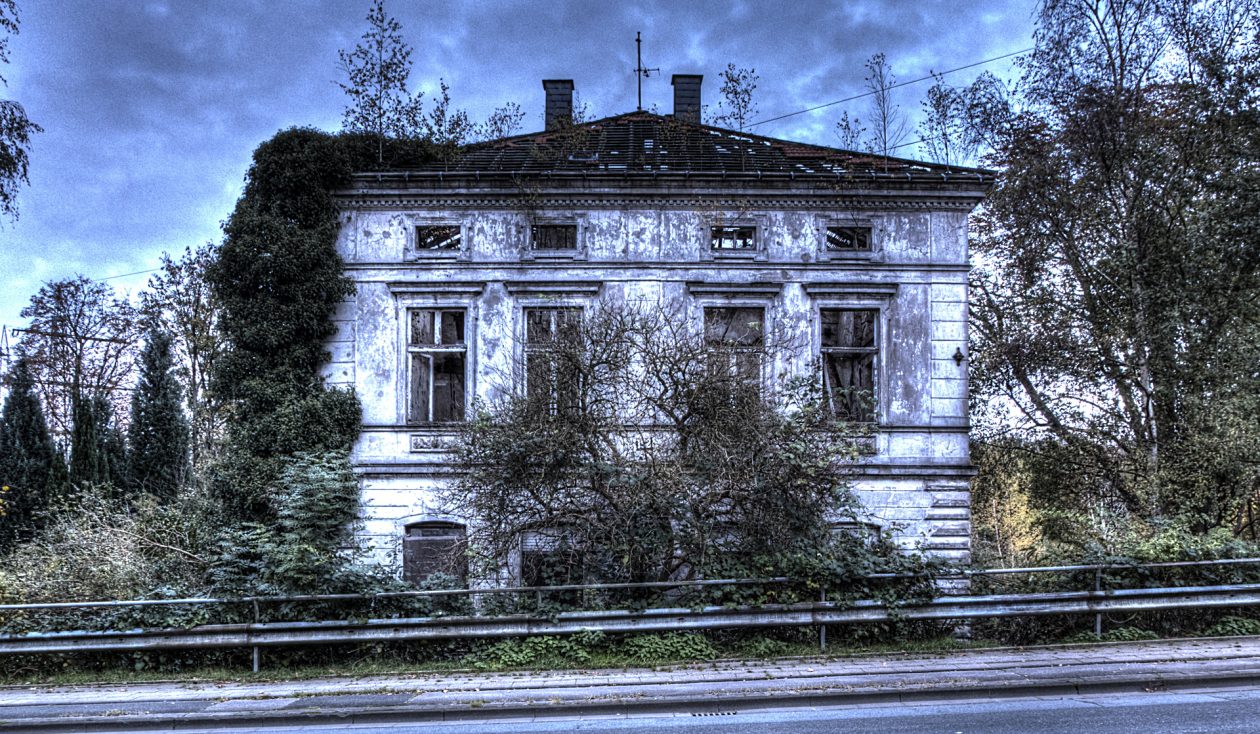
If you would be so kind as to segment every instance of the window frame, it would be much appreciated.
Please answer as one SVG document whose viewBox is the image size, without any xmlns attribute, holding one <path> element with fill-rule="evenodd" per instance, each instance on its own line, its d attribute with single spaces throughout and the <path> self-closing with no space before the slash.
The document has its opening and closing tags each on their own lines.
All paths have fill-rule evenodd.
<svg viewBox="0 0 1260 734">
<path fill-rule="evenodd" d="M 586 303 L 570 299 L 536 301 L 531 299 L 518 303 L 519 383 L 521 387 L 521 395 L 527 400 L 532 400 L 530 380 L 530 358 L 537 355 L 545 355 L 555 349 L 549 349 L 547 343 L 531 343 L 529 336 L 529 320 L 531 312 L 540 311 L 552 311 L 553 315 L 550 327 L 553 337 L 558 332 L 559 324 L 554 315 L 564 310 L 576 314 L 579 328 L 586 316 Z M 561 407 L 559 376 L 553 361 L 549 370 L 549 394 L 548 403 L 549 415 L 562 415 Z"/>
<path fill-rule="evenodd" d="M 547 214 L 531 217 L 525 226 L 521 256 L 523 260 L 582 260 L 587 258 L 587 217 L 583 212 L 574 214 Z M 574 227 L 574 247 L 562 249 L 535 249 L 536 229 L 540 227 L 551 227 L 554 226 Z"/>
<path fill-rule="evenodd" d="M 435 572 L 443 572 L 441 568 L 431 572 L 423 578 L 417 578 L 411 571 L 417 563 L 413 555 L 416 551 L 408 549 L 419 545 L 419 539 L 428 537 L 431 541 L 450 540 L 453 547 L 446 549 L 446 553 L 462 552 L 467 543 L 468 531 L 466 523 L 450 520 L 423 519 L 406 523 L 402 526 L 401 577 L 405 582 L 418 585 Z M 436 565 L 444 565 L 444 561 L 457 561 L 451 564 L 455 573 L 451 574 L 466 584 L 469 576 L 468 559 L 465 554 L 460 564 L 455 558 L 443 559 L 436 559 Z M 440 535 L 434 534 L 426 536 L 421 533 L 425 529 L 438 531 L 442 530 L 455 531 Z"/>
<path fill-rule="evenodd" d="M 718 214 L 703 217 L 704 230 L 702 235 L 703 247 L 702 259 L 711 260 L 764 260 L 768 258 L 769 244 L 766 240 L 768 229 L 765 215 L 734 214 Z M 753 239 L 753 246 L 749 248 L 713 248 L 714 232 L 720 229 L 751 229 Z"/>
<path fill-rule="evenodd" d="M 886 422 L 885 407 L 882 394 L 886 348 L 886 324 L 884 303 L 867 300 L 822 301 L 815 305 L 813 336 L 819 383 L 825 399 L 831 404 L 831 395 L 826 382 L 826 355 L 834 354 L 872 355 L 871 380 L 871 403 L 869 420 L 855 420 L 837 417 L 856 425 L 877 426 Z M 827 346 L 823 344 L 823 313 L 828 311 L 847 312 L 871 312 L 874 332 L 871 347 L 859 347 Z"/>
<path fill-rule="evenodd" d="M 816 256 L 821 261 L 858 261 L 879 259 L 882 255 L 882 240 L 879 229 L 874 219 L 864 216 L 821 217 L 816 228 L 817 243 L 816 248 Z M 828 246 L 828 233 L 832 228 L 853 229 L 865 229 L 868 240 L 868 249 L 833 249 Z"/>
<path fill-rule="evenodd" d="M 467 421 L 470 395 L 472 391 L 471 327 L 476 321 L 468 304 L 405 304 L 402 311 L 403 349 L 403 422 L 410 427 L 435 427 L 459 425 Z M 457 355 L 463 356 L 463 393 L 462 418 L 455 420 L 420 419 L 416 414 L 415 398 L 418 378 L 416 374 L 415 357 L 425 355 Z M 433 313 L 434 323 L 430 326 L 439 341 L 432 344 L 413 344 L 411 340 L 413 314 L 417 312 L 429 312 Z M 441 313 L 461 312 L 463 319 L 463 341 L 447 345 L 441 342 Z M 430 367 L 428 383 L 428 416 L 434 416 L 434 396 L 435 386 L 434 371 Z"/>
<path fill-rule="evenodd" d="M 726 355 L 730 361 L 725 365 L 728 376 L 738 378 L 741 373 L 740 356 L 752 354 L 757 356 L 757 371 L 756 384 L 759 390 L 764 390 L 766 382 L 767 362 L 766 356 L 769 319 L 767 305 L 759 303 L 703 303 L 701 307 L 701 332 L 705 342 L 706 352 L 710 352 L 717 345 L 710 343 L 708 332 L 708 311 L 727 310 L 757 310 L 761 312 L 760 330 L 758 344 L 743 347 L 731 346 L 726 342 L 725 349 L 730 352 Z"/>
<path fill-rule="evenodd" d="M 470 259 L 471 249 L 469 238 L 471 228 L 466 220 L 447 217 L 439 218 L 428 216 L 409 216 L 406 221 L 407 226 L 405 240 L 406 258 L 411 260 L 430 261 L 454 261 Z M 459 247 L 445 249 L 422 249 L 419 245 L 419 230 L 429 227 L 444 227 L 459 228 Z"/>
</svg>

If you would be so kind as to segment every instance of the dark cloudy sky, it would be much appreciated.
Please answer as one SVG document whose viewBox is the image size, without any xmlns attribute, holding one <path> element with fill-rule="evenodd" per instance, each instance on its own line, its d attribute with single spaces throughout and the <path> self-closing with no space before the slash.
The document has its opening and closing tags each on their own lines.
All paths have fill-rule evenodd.
<svg viewBox="0 0 1260 734">
<path fill-rule="evenodd" d="M 336 51 L 352 47 L 364 31 L 369 0 L 18 0 L 22 32 L 12 40 L 4 97 L 18 100 L 43 128 L 31 151 L 31 185 L 19 194 L 20 220 L 0 224 L 0 325 L 22 326 L 18 312 L 43 282 L 81 274 L 100 279 L 155 268 L 160 253 L 219 239 L 220 225 L 238 196 L 253 148 L 281 128 L 300 125 L 337 130 L 344 104 Z M 703 73 L 705 103 L 717 101 L 720 72 L 728 62 L 757 69 L 759 120 L 836 100 L 862 91 L 865 59 L 885 51 L 899 79 L 909 80 L 1030 46 L 1035 0 L 856 0 L 828 2 L 703 2 L 639 0 L 592 2 L 467 2 L 387 0 L 387 10 L 399 19 L 414 51 L 411 85 L 430 92 L 443 77 L 451 87 L 453 102 L 479 120 L 507 100 L 524 108 L 526 131 L 542 127 L 542 78 L 574 78 L 580 99 L 598 116 L 622 113 L 635 107 L 635 31 L 643 32 L 645 66 L 660 67 L 661 75 L 643 82 L 644 107 L 671 111 L 670 73 Z M 835 145 L 832 127 L 842 110 L 864 117 L 861 101 L 755 127 L 757 133 Z M 896 99 L 907 112 L 916 114 L 926 83 L 898 89 Z M 109 280 L 123 292 L 143 287 L 147 273 Z M 985 67 L 1006 78 L 1012 74 L 1009 59 Z M 966 83 L 980 68 L 948 76 L 950 83 Z"/>
</svg>

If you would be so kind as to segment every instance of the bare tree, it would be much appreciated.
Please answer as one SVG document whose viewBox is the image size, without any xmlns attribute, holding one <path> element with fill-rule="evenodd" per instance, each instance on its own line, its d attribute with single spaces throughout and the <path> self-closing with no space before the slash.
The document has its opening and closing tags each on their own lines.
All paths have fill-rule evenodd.
<svg viewBox="0 0 1260 734">
<path fill-rule="evenodd" d="M 841 464 L 853 446 L 843 440 L 848 431 L 826 408 L 811 376 L 772 391 L 761 382 L 762 367 L 783 345 L 748 309 L 728 309 L 708 322 L 704 333 L 692 333 L 688 321 L 671 311 L 600 305 L 584 314 L 575 309 L 527 309 L 527 339 L 514 383 L 504 387 L 509 396 L 494 406 L 481 406 L 456 448 L 459 464 L 466 472 L 446 497 L 448 511 L 471 519 L 470 548 L 492 570 L 513 553 L 533 553 L 534 581 L 652 581 L 714 573 L 732 563 L 767 562 L 806 547 L 822 553 L 830 537 L 830 522 L 854 510 Z"/>
<path fill-rule="evenodd" d="M 946 85 L 940 75 L 934 75 L 935 82 L 921 103 L 925 119 L 918 130 L 928 157 L 935 162 L 951 165 L 963 165 L 973 157 L 976 151 L 975 137 L 968 126 L 968 105 L 966 97 L 961 91 Z"/>
<path fill-rule="evenodd" d="M 108 395 L 115 415 L 123 415 L 130 399 L 125 390 L 130 386 L 140 320 L 136 311 L 127 301 L 117 297 L 108 285 L 80 276 L 45 284 L 20 313 L 31 321 L 18 347 L 19 353 L 26 358 L 45 407 L 49 411 L 50 425 L 55 435 L 66 437 L 71 434 L 76 407 L 82 395 Z"/>
<path fill-rule="evenodd" d="M 870 99 L 870 133 L 869 144 L 872 152 L 887 156 L 891 150 L 901 145 L 908 136 L 908 123 L 902 111 L 892 98 L 891 89 L 896 82 L 891 66 L 887 62 L 885 55 L 881 52 L 871 57 L 866 63 L 867 75 L 865 79 L 867 88 L 871 94 Z"/>
</svg>

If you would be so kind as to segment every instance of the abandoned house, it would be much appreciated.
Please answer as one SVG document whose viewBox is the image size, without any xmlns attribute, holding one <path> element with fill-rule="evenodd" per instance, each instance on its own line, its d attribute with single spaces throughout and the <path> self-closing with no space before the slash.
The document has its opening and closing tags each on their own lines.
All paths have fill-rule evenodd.
<svg viewBox="0 0 1260 734">
<path fill-rule="evenodd" d="M 863 406 L 838 397 L 835 410 L 875 426 L 873 449 L 857 464 L 854 485 L 869 526 L 890 529 L 898 540 L 965 563 L 969 556 L 969 477 L 967 381 L 967 217 L 993 183 L 987 172 L 861 154 L 702 125 L 700 75 L 674 75 L 672 115 L 634 112 L 574 126 L 572 80 L 545 80 L 545 131 L 471 146 L 448 160 L 412 170 L 359 174 L 339 197 L 343 223 L 337 245 L 358 293 L 338 309 L 325 375 L 330 385 L 353 386 L 363 404 L 363 428 L 353 453 L 364 509 L 363 540 L 380 561 L 401 564 L 405 578 L 424 578 L 444 550 L 465 533 L 465 518 L 442 515 L 434 491 L 452 476 L 448 443 L 477 398 L 493 403 L 512 369 L 515 350 L 601 298 L 686 303 L 697 330 L 714 323 L 772 324 L 809 344 L 786 358 L 789 372 L 819 371 L 828 392 L 873 395 Z"/>
</svg>

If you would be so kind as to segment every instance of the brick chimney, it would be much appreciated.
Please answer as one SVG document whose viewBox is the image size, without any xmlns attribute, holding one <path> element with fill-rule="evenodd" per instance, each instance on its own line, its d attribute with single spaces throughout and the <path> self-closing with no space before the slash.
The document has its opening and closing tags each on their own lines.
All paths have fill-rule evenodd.
<svg viewBox="0 0 1260 734">
<path fill-rule="evenodd" d="M 701 123 L 701 90 L 703 75 L 693 74 L 674 74 L 671 79 L 671 83 L 674 89 L 674 118 L 695 123 Z"/>
<path fill-rule="evenodd" d="M 568 125 L 572 121 L 574 81 L 570 80 L 543 80 L 542 85 L 545 91 L 545 130 L 552 131 Z"/>
</svg>

